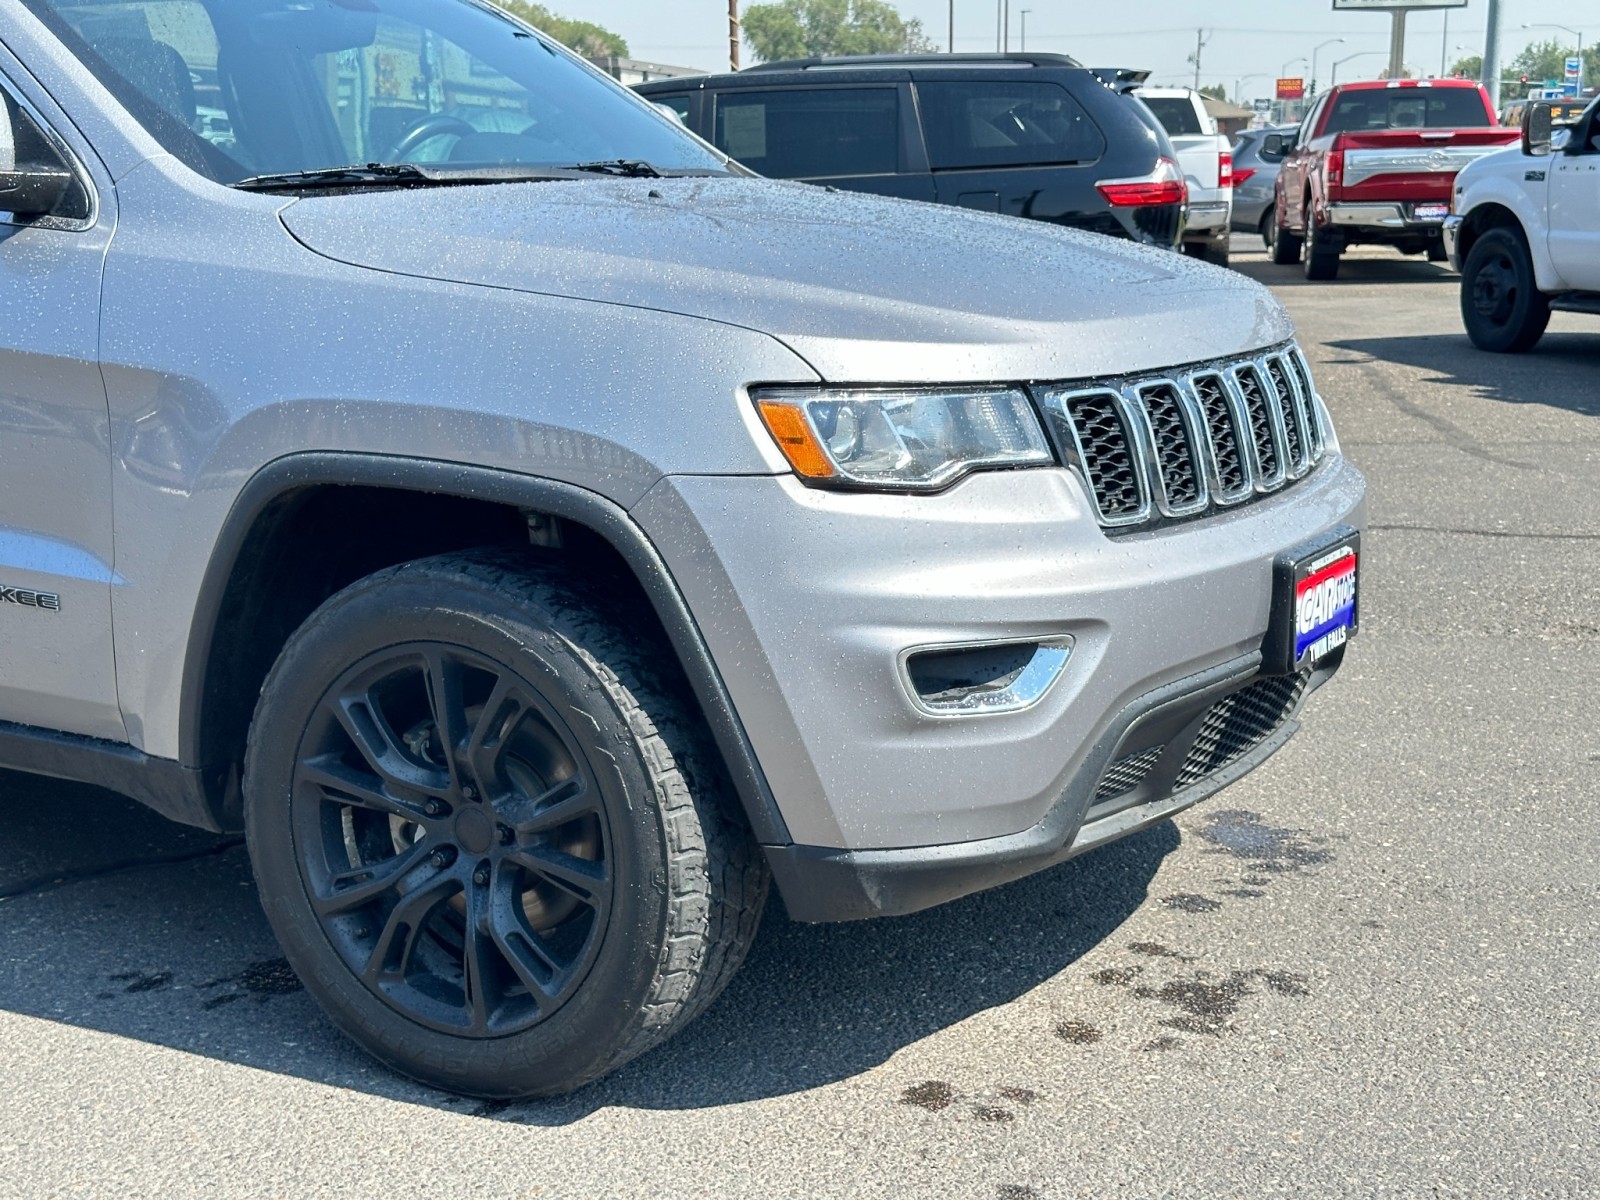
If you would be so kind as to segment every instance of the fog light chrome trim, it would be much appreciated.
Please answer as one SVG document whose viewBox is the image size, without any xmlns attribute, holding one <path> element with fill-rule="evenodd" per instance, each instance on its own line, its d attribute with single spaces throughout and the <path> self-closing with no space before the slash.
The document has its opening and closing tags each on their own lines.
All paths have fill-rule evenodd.
<svg viewBox="0 0 1600 1200">
<path fill-rule="evenodd" d="M 921 645 L 905 649 L 898 655 L 898 671 L 903 688 L 915 708 L 924 715 L 945 718 L 1011 714 L 1025 710 L 1041 701 L 1063 674 L 1071 656 L 1075 640 L 1069 634 L 1037 639 L 1005 639 L 957 643 Z M 934 699 L 922 694 L 913 678 L 910 666 L 912 658 L 920 655 L 957 653 L 1029 645 L 1034 647 L 1033 655 L 1019 673 L 1001 689 L 978 684 L 951 698 Z"/>
</svg>

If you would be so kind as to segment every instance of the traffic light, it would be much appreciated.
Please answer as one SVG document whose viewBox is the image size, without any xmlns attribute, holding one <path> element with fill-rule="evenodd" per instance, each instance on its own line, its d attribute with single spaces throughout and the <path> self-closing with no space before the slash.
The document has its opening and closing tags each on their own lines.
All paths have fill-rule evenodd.
<svg viewBox="0 0 1600 1200">
<path fill-rule="evenodd" d="M 1520 78 L 1520 82 L 1525 85 L 1529 82 L 1529 76 L 1526 74 L 1522 74 Z"/>
</svg>

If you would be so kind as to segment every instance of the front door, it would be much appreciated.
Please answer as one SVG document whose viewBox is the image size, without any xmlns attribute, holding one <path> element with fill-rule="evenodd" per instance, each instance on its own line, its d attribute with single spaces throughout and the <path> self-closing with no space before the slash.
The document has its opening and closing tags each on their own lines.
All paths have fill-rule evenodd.
<svg viewBox="0 0 1600 1200">
<path fill-rule="evenodd" d="M 0 721 L 125 741 L 117 703 L 111 636 L 112 534 L 107 401 L 97 360 L 101 268 L 113 224 L 105 191 L 97 195 L 85 173 L 72 218 L 28 219 L 0 211 Z M 53 130 L 65 122 L 36 107 L 15 83 L 22 78 L 21 68 L 0 49 L 0 170 L 37 154 L 40 140 L 62 146 Z"/>
<path fill-rule="evenodd" d="M 1600 103 L 1595 103 L 1574 130 L 1568 151 L 1552 154 L 1549 179 L 1549 249 L 1557 270 L 1568 284 L 1580 289 L 1600 292 Z"/>
</svg>

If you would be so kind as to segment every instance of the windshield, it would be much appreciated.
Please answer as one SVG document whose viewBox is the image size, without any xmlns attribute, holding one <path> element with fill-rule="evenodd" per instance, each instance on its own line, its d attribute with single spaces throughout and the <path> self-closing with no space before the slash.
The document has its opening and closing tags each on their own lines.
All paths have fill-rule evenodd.
<svg viewBox="0 0 1600 1200">
<path fill-rule="evenodd" d="M 253 176 L 376 163 L 561 167 L 602 160 L 640 160 L 664 171 L 724 171 L 722 159 L 653 107 L 508 16 L 476 0 L 24 0 L 167 150 L 210 179 L 229 184 Z"/>
<path fill-rule="evenodd" d="M 1343 93 L 1338 97 L 1324 129 L 1325 134 L 1396 129 L 1439 128 L 1457 129 L 1487 127 L 1494 123 L 1480 92 L 1474 88 L 1406 88 L 1365 89 Z"/>
</svg>

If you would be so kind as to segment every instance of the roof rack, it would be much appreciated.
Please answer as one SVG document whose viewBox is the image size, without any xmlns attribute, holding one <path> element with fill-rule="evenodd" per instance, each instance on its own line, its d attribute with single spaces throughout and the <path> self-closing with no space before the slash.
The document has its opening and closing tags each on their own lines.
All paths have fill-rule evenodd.
<svg viewBox="0 0 1600 1200">
<path fill-rule="evenodd" d="M 1081 63 L 1067 55 L 1046 53 L 1032 54 L 973 53 L 967 54 L 927 53 L 923 54 L 884 54 L 809 58 L 771 61 L 742 69 L 741 74 L 782 71 L 889 68 L 906 66 L 973 67 L 1004 65 L 1024 67 L 1082 67 Z"/>
<path fill-rule="evenodd" d="M 1120 93 L 1131 91 L 1140 87 L 1147 81 L 1152 72 L 1147 70 L 1124 68 L 1105 68 L 1090 68 L 1091 72 L 1106 86 Z"/>
</svg>

